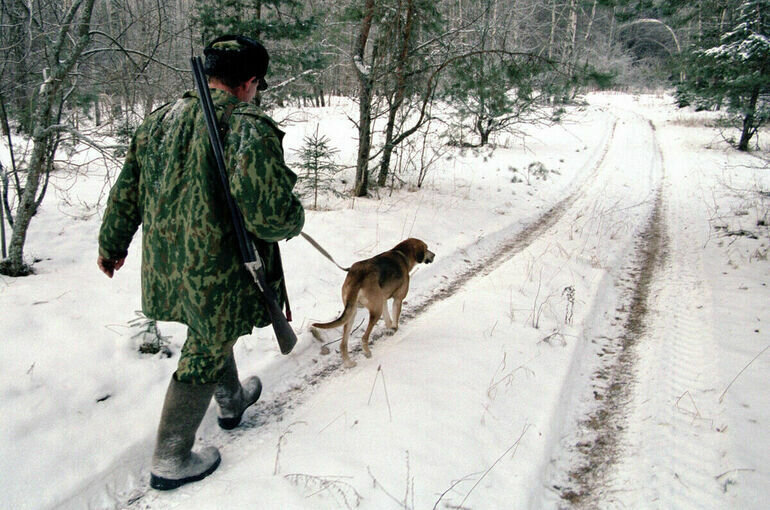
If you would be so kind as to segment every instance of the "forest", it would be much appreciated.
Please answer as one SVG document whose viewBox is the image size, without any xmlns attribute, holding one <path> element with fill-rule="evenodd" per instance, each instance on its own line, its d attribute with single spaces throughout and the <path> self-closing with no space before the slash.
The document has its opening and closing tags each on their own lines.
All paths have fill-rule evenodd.
<svg viewBox="0 0 770 510">
<path fill-rule="evenodd" d="M 3 275 L 24 275 L 33 270 L 22 254 L 29 225 L 47 190 L 52 172 L 87 172 L 87 164 L 73 164 L 73 151 L 96 147 L 104 159 L 119 163 L 134 129 L 145 115 L 192 86 L 189 58 L 201 52 L 207 41 L 224 33 L 243 33 L 261 40 L 270 51 L 269 88 L 259 100 L 266 111 L 282 106 L 319 107 L 340 96 L 357 103 L 358 115 L 350 118 L 358 133 L 354 184 L 345 192 L 361 197 L 396 181 L 402 147 L 418 147 L 428 126 L 440 125 L 446 145 L 469 147 L 493 145 L 498 132 L 516 132 L 522 125 L 559 122 L 562 106 L 576 102 L 581 91 L 600 89 L 673 89 L 680 105 L 724 111 L 726 124 L 736 129 L 734 146 L 746 152 L 770 112 L 770 0 L 523 0 L 348 0 L 335 2 L 320 0 L 4 0 L 0 6 L 0 124 L 11 157 L 0 166 Z M 317 138 L 308 155 L 310 168 L 331 149 Z M 12 143 L 12 136 L 23 137 L 25 144 Z"/>
</svg>

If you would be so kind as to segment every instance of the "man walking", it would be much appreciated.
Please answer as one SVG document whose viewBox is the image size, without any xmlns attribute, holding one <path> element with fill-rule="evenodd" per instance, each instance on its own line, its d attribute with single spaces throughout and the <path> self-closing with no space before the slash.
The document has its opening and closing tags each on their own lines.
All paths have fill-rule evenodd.
<svg viewBox="0 0 770 510">
<path fill-rule="evenodd" d="M 263 388 L 257 376 L 240 383 L 232 349 L 238 337 L 270 324 L 269 312 L 251 277 L 241 262 L 236 237 L 218 175 L 197 93 L 188 91 L 179 99 L 156 110 L 137 128 L 122 170 L 111 191 L 99 235 L 98 267 L 109 277 L 124 264 L 129 244 L 141 223 L 142 227 L 142 307 L 146 316 L 159 320 L 184 322 L 189 328 L 175 373 L 171 377 L 163 407 L 152 464 L 151 487 L 165 491 L 204 478 L 218 467 L 221 455 L 212 446 L 193 453 L 194 437 L 213 395 L 219 407 L 219 425 L 227 430 L 238 426 L 245 409 L 257 401 Z M 293 189 L 297 176 L 283 163 L 282 132 L 252 101 L 267 85 L 265 78 L 270 57 L 258 40 L 230 34 L 213 40 L 205 49 L 205 68 L 222 137 L 231 194 L 242 212 L 246 229 L 253 236 L 264 264 L 266 277 L 281 305 L 286 299 L 277 241 L 299 235 L 304 223 L 304 211 Z"/>
</svg>

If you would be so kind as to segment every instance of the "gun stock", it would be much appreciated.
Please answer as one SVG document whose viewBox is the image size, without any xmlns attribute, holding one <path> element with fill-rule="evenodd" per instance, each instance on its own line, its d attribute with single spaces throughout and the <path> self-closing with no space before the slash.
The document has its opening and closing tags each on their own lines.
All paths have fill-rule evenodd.
<svg viewBox="0 0 770 510">
<path fill-rule="evenodd" d="M 246 267 L 254 280 L 265 299 L 271 319 L 274 332 L 280 349 L 283 354 L 289 354 L 297 342 L 297 338 L 294 332 L 283 313 L 271 289 L 267 284 L 264 275 L 264 271 L 260 261 L 246 263 Z"/>
</svg>

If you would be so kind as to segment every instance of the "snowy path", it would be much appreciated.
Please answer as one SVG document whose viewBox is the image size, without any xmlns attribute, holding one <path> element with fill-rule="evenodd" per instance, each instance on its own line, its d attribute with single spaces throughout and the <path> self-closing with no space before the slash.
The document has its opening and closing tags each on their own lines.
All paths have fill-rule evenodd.
<svg viewBox="0 0 770 510">
<path fill-rule="evenodd" d="M 645 245 L 633 246 L 654 209 L 662 175 L 659 152 L 650 123 L 636 115 L 625 113 L 597 153 L 581 187 L 504 246 L 478 277 L 450 287 L 418 309 L 396 335 L 375 344 L 373 358 L 348 371 L 337 370 L 279 423 L 266 423 L 223 448 L 224 463 L 215 479 L 170 495 L 151 494 L 137 502 L 136 508 L 204 508 L 226 495 L 230 508 L 247 508 L 263 494 L 270 494 L 270 503 L 260 503 L 263 508 L 427 508 L 454 505 L 470 508 L 505 508 L 513 500 L 520 509 L 564 504 L 563 493 L 548 487 L 555 465 L 563 475 L 570 463 L 550 462 L 561 451 L 564 433 L 570 434 L 585 407 L 570 403 L 583 397 L 602 358 L 596 356 L 599 344 L 586 342 L 593 336 L 607 335 L 605 315 L 616 306 L 615 275 L 620 267 L 630 272 Z M 563 289 L 577 289 L 578 304 L 573 303 L 574 324 L 591 324 L 596 331 L 560 325 L 543 332 L 540 322 L 570 310 Z M 562 271 L 564 259 L 583 261 L 577 270 Z M 537 401 L 519 396 L 538 393 Z"/>
<path fill-rule="evenodd" d="M 655 273 L 645 330 L 637 342 L 638 368 L 630 410 L 623 459 L 609 491 L 610 498 L 631 508 L 663 505 L 674 508 L 718 509 L 726 507 L 726 501 L 714 478 L 720 473 L 719 445 L 721 437 L 716 419 L 715 376 L 717 372 L 719 353 L 715 338 L 713 301 L 703 262 L 703 243 L 708 235 L 709 224 L 692 222 L 692 212 L 702 206 L 701 183 L 686 182 L 687 176 L 699 178 L 687 162 L 673 160 L 667 166 L 662 195 L 665 213 L 661 219 L 665 230 L 667 255 Z"/>
<path fill-rule="evenodd" d="M 719 207 L 714 196 L 719 193 L 720 154 L 682 152 L 681 141 L 671 137 L 670 131 L 662 136 L 651 121 L 644 139 L 648 137 L 652 146 L 646 153 L 660 161 L 651 161 L 652 175 L 660 174 L 661 179 L 648 223 L 637 244 L 637 258 L 629 265 L 628 290 L 619 298 L 616 319 L 624 325 L 619 335 L 606 327 L 601 367 L 594 374 L 591 392 L 599 405 L 584 404 L 591 399 L 584 391 L 573 422 L 568 423 L 563 455 L 571 459 L 567 481 L 558 469 L 554 478 L 571 508 L 668 508 L 689 509 L 760 508 L 766 506 L 760 494 L 767 485 L 761 474 L 770 456 L 763 448 L 749 455 L 745 448 L 761 433 L 763 422 L 723 400 L 733 374 L 740 373 L 741 366 L 728 358 L 751 359 L 731 351 L 743 351 L 742 343 L 750 339 L 749 326 L 767 320 L 767 312 L 730 288 L 730 284 L 748 291 L 743 274 L 726 280 L 727 269 L 739 269 L 734 261 L 722 268 L 718 261 L 723 259 L 722 243 L 713 239 L 712 219 Z M 751 415 L 763 415 L 768 398 L 750 390 L 751 378 L 744 383 L 743 407 L 756 409 Z M 736 309 L 745 314 L 745 326 L 736 328 Z M 755 350 L 761 353 L 761 337 L 755 336 Z M 579 431 L 568 432 L 578 422 Z M 755 372 L 753 384 L 761 377 Z M 738 434 L 730 428 L 740 426 Z"/>
<path fill-rule="evenodd" d="M 738 264 L 718 265 L 724 255 L 715 236 L 711 219 L 707 222 L 697 219 L 713 217 L 718 206 L 713 197 L 719 190 L 715 183 L 725 178 L 715 161 L 720 155 L 682 153 L 679 140 L 665 139 L 661 141 L 666 167 L 662 198 L 665 205 L 666 256 L 655 275 L 645 332 L 639 340 L 637 376 L 631 403 L 622 461 L 611 479 L 608 501 L 626 508 L 763 508 L 767 502 L 753 490 L 745 490 L 744 485 L 768 488 L 761 472 L 766 474 L 770 453 L 760 446 L 752 455 L 734 457 L 735 441 L 751 449 L 752 437 L 762 433 L 761 420 L 740 418 L 745 413 L 736 410 L 734 399 L 724 397 L 729 383 L 751 357 L 743 357 L 743 366 L 729 362 L 735 349 L 743 350 L 742 343 L 755 337 L 756 352 L 767 346 L 759 340 L 760 329 L 749 329 L 769 317 L 765 306 L 745 300 L 741 293 L 748 286 L 725 277 Z M 741 309 L 747 316 L 736 329 L 735 309 Z M 745 394 L 742 399 L 754 405 L 769 402 L 766 395 L 758 402 Z"/>
<path fill-rule="evenodd" d="M 223 465 L 207 480 L 165 494 L 148 490 L 149 462 L 163 391 L 176 359 L 137 356 L 124 320 L 137 307 L 139 274 L 137 245 L 120 277 L 107 282 L 81 254 L 92 249 L 99 219 L 65 221 L 50 208 L 42 212 L 35 247 L 45 254 L 53 237 L 63 243 L 54 257 L 41 262 L 39 276 L 7 282 L 0 300 L 12 314 L 39 310 L 30 326 L 2 322 L 0 335 L 13 340 L 3 346 L 3 424 L 2 507 L 41 509 L 157 510 L 211 508 L 297 510 L 657 508 L 764 508 L 770 476 L 766 426 L 770 421 L 770 395 L 767 391 L 770 283 L 766 238 L 726 237 L 728 230 L 755 229 L 768 188 L 762 173 L 746 174 L 753 160 L 730 150 L 704 148 L 715 135 L 700 118 L 696 128 L 674 122 L 678 115 L 661 97 L 593 95 L 590 107 L 574 109 L 574 123 L 535 132 L 526 147 L 499 147 L 489 154 L 452 151 L 423 190 L 399 190 L 379 200 L 347 200 L 309 214 L 307 227 L 344 265 L 392 246 L 393 238 L 422 237 L 437 254 L 436 261 L 414 273 L 399 332 L 386 334 L 382 322 L 374 329 L 371 360 L 361 356 L 359 330 L 350 338 L 354 369 L 343 369 L 336 348 L 337 331 L 323 332 L 332 352 L 325 356 L 305 324 L 338 314 L 341 274 L 303 241 L 293 241 L 285 253 L 299 342 L 291 356 L 279 356 L 270 331 L 258 331 L 238 342 L 236 355 L 243 376 L 256 372 L 267 385 L 263 397 L 234 432 L 218 429 L 213 404 L 199 429 L 200 443 L 219 447 Z M 346 116 L 328 109 L 310 113 L 330 129 L 347 124 Z M 533 159 L 555 170 L 545 182 L 524 173 Z M 184 329 L 164 322 L 161 327 L 177 352 L 184 338 Z M 349 140 L 348 132 L 339 128 L 338 140 Z M 83 285 L 89 295 L 71 291 Z"/>
<path fill-rule="evenodd" d="M 636 364 L 635 348 L 645 324 L 651 277 L 661 255 L 661 187 L 664 169 L 655 131 L 647 119 L 631 111 L 615 109 L 621 118 L 617 143 L 605 163 L 607 169 L 593 194 L 587 197 L 582 210 L 595 212 L 586 215 L 584 224 L 595 228 L 597 250 L 603 254 L 602 266 L 607 268 L 607 273 L 596 292 L 593 308 L 586 320 L 583 338 L 590 343 L 573 360 L 571 381 L 562 398 L 564 414 L 560 423 L 560 447 L 553 452 L 555 458 L 547 471 L 547 485 L 554 493 L 545 492 L 543 500 L 532 508 L 566 506 L 568 502 L 576 508 L 594 508 L 608 500 L 604 484 L 623 454 L 621 449 L 622 431 L 626 425 L 626 409 Z"/>
</svg>

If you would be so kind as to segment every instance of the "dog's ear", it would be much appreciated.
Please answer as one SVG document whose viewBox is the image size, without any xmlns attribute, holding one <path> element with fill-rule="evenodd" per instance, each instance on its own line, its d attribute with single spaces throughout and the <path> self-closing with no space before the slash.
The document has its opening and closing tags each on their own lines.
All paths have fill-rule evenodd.
<svg viewBox="0 0 770 510">
<path fill-rule="evenodd" d="M 425 260 L 427 250 L 427 246 L 423 241 L 416 240 L 415 247 L 415 259 L 417 263 L 423 263 Z"/>
</svg>

